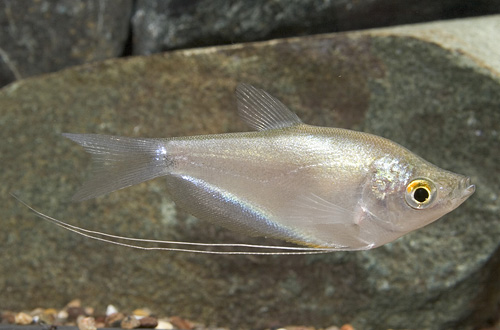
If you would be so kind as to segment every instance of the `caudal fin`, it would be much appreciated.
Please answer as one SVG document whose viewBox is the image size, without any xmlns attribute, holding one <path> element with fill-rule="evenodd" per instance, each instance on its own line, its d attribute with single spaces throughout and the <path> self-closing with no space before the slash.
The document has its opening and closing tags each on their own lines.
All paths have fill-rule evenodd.
<svg viewBox="0 0 500 330">
<path fill-rule="evenodd" d="M 162 139 L 129 138 L 127 137 L 111 136 L 95 134 L 77 134 L 63 133 L 62 135 L 70 139 L 84 147 L 86 151 L 92 154 L 93 164 L 93 175 L 76 193 L 71 199 L 78 201 L 86 200 L 167 174 L 167 161 L 166 140 Z"/>
</svg>

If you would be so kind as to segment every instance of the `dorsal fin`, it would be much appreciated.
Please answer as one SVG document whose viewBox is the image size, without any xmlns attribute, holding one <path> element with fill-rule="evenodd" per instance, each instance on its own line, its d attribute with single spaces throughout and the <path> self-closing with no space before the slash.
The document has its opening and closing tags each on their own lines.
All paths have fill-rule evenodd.
<svg viewBox="0 0 500 330">
<path fill-rule="evenodd" d="M 254 87 L 248 84 L 239 83 L 236 89 L 237 104 L 239 115 L 244 122 L 254 129 L 259 130 L 275 129 L 288 127 L 300 124 L 303 124 L 299 117 L 278 100 L 263 90 Z"/>
</svg>

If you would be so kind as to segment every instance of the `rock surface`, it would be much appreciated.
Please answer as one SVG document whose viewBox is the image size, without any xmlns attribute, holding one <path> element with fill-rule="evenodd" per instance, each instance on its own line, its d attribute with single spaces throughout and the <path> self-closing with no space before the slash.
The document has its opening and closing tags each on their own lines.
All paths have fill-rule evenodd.
<svg viewBox="0 0 500 330">
<path fill-rule="evenodd" d="M 471 16 L 500 13 L 500 1 L 477 0 L 469 4 L 459 0 L 444 0 L 440 1 L 428 0 L 407 1 L 393 0 L 356 1 L 336 0 L 276 0 L 272 1 L 262 0 L 247 1 L 243 0 L 230 1 L 215 0 L 182 1 L 176 0 L 138 0 L 132 21 L 133 29 L 133 50 L 135 54 L 149 54 L 175 48 L 197 47 L 210 45 L 231 44 L 246 41 L 264 40 L 279 37 L 284 37 L 361 29 Z"/>
<path fill-rule="evenodd" d="M 303 1 L 297 0 L 251 1 L 199 0 L 195 1 L 163 0 L 127 0 L 105 1 L 95 0 L 18 1 L 0 1 L 0 86 L 25 77 L 55 71 L 70 66 L 123 55 L 156 53 L 167 49 L 238 43 L 248 41 L 368 28 L 500 13 L 500 0 L 482 0 L 466 3 L 460 0 L 415 0 L 410 3 L 397 0 L 352 1 L 342 0 L 321 0 Z"/>
<path fill-rule="evenodd" d="M 499 218 L 500 155 L 498 151 L 500 123 L 500 67 L 494 59 L 499 55 L 500 35 L 489 32 L 500 29 L 500 15 L 476 19 L 266 42 L 176 52 L 89 64 L 33 79 L 16 82 L 0 91 L 1 172 L 2 228 L 0 235 L 0 285 L 2 310 L 62 305 L 76 296 L 89 305 L 115 304 L 121 308 L 143 306 L 211 324 L 228 325 L 232 328 L 254 328 L 276 324 L 310 324 L 318 327 L 349 322 L 359 329 L 403 328 L 421 329 L 470 328 L 491 317 L 500 299 L 498 288 L 500 223 Z M 60 132 L 81 132 L 151 137 L 161 137 L 241 131 L 247 128 L 237 120 L 232 91 L 241 80 L 263 88 L 282 100 L 308 124 L 359 129 L 388 137 L 443 168 L 471 176 L 478 190 L 464 205 L 437 222 L 376 250 L 353 253 L 342 252 L 319 256 L 261 257 L 212 256 L 175 253 L 150 253 L 113 246 L 80 237 L 39 220 L 8 195 L 13 192 L 45 213 L 84 227 L 120 235 L 184 241 L 270 243 L 264 239 L 247 238 L 197 220 L 177 209 L 169 199 L 163 181 L 158 179 L 90 201 L 74 204 L 68 200 L 89 173 L 89 157 L 78 147 L 61 137 Z"/>
<path fill-rule="evenodd" d="M 75 1 L 40 1 L 22 0 L 20 1 L 4 1 L 0 2 L 0 61 L 0 86 L 22 78 L 47 72 L 56 71 L 65 67 L 118 56 L 122 54 L 125 42 L 127 38 L 132 7 L 132 0 L 101 1 L 97 0 Z"/>
</svg>

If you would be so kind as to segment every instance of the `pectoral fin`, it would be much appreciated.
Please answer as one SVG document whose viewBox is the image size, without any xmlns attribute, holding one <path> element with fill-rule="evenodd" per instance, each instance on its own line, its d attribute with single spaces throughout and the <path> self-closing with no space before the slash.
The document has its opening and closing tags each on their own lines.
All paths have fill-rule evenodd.
<svg viewBox="0 0 500 330">
<path fill-rule="evenodd" d="M 302 244 L 308 245 L 312 242 L 319 247 L 334 247 L 343 250 L 363 250 L 373 247 L 373 242 L 370 233 L 374 224 L 363 222 L 365 212 L 360 205 L 345 206 L 334 203 L 312 192 L 304 192 L 289 204 L 283 211 L 279 222 L 301 234 L 306 240 Z"/>
</svg>

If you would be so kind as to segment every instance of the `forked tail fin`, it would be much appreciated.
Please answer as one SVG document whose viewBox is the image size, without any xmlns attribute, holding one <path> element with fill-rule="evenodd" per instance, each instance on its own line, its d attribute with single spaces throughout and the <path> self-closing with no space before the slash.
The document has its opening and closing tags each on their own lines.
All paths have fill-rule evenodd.
<svg viewBox="0 0 500 330">
<path fill-rule="evenodd" d="M 76 193 L 72 198 L 75 202 L 89 199 L 161 176 L 166 175 L 168 171 L 167 149 L 166 148 L 167 143 L 165 139 L 130 138 L 126 137 L 112 136 L 94 134 L 77 134 L 63 133 L 63 136 L 70 139 L 84 147 L 86 151 L 92 154 L 93 164 L 93 175 Z"/>
</svg>

